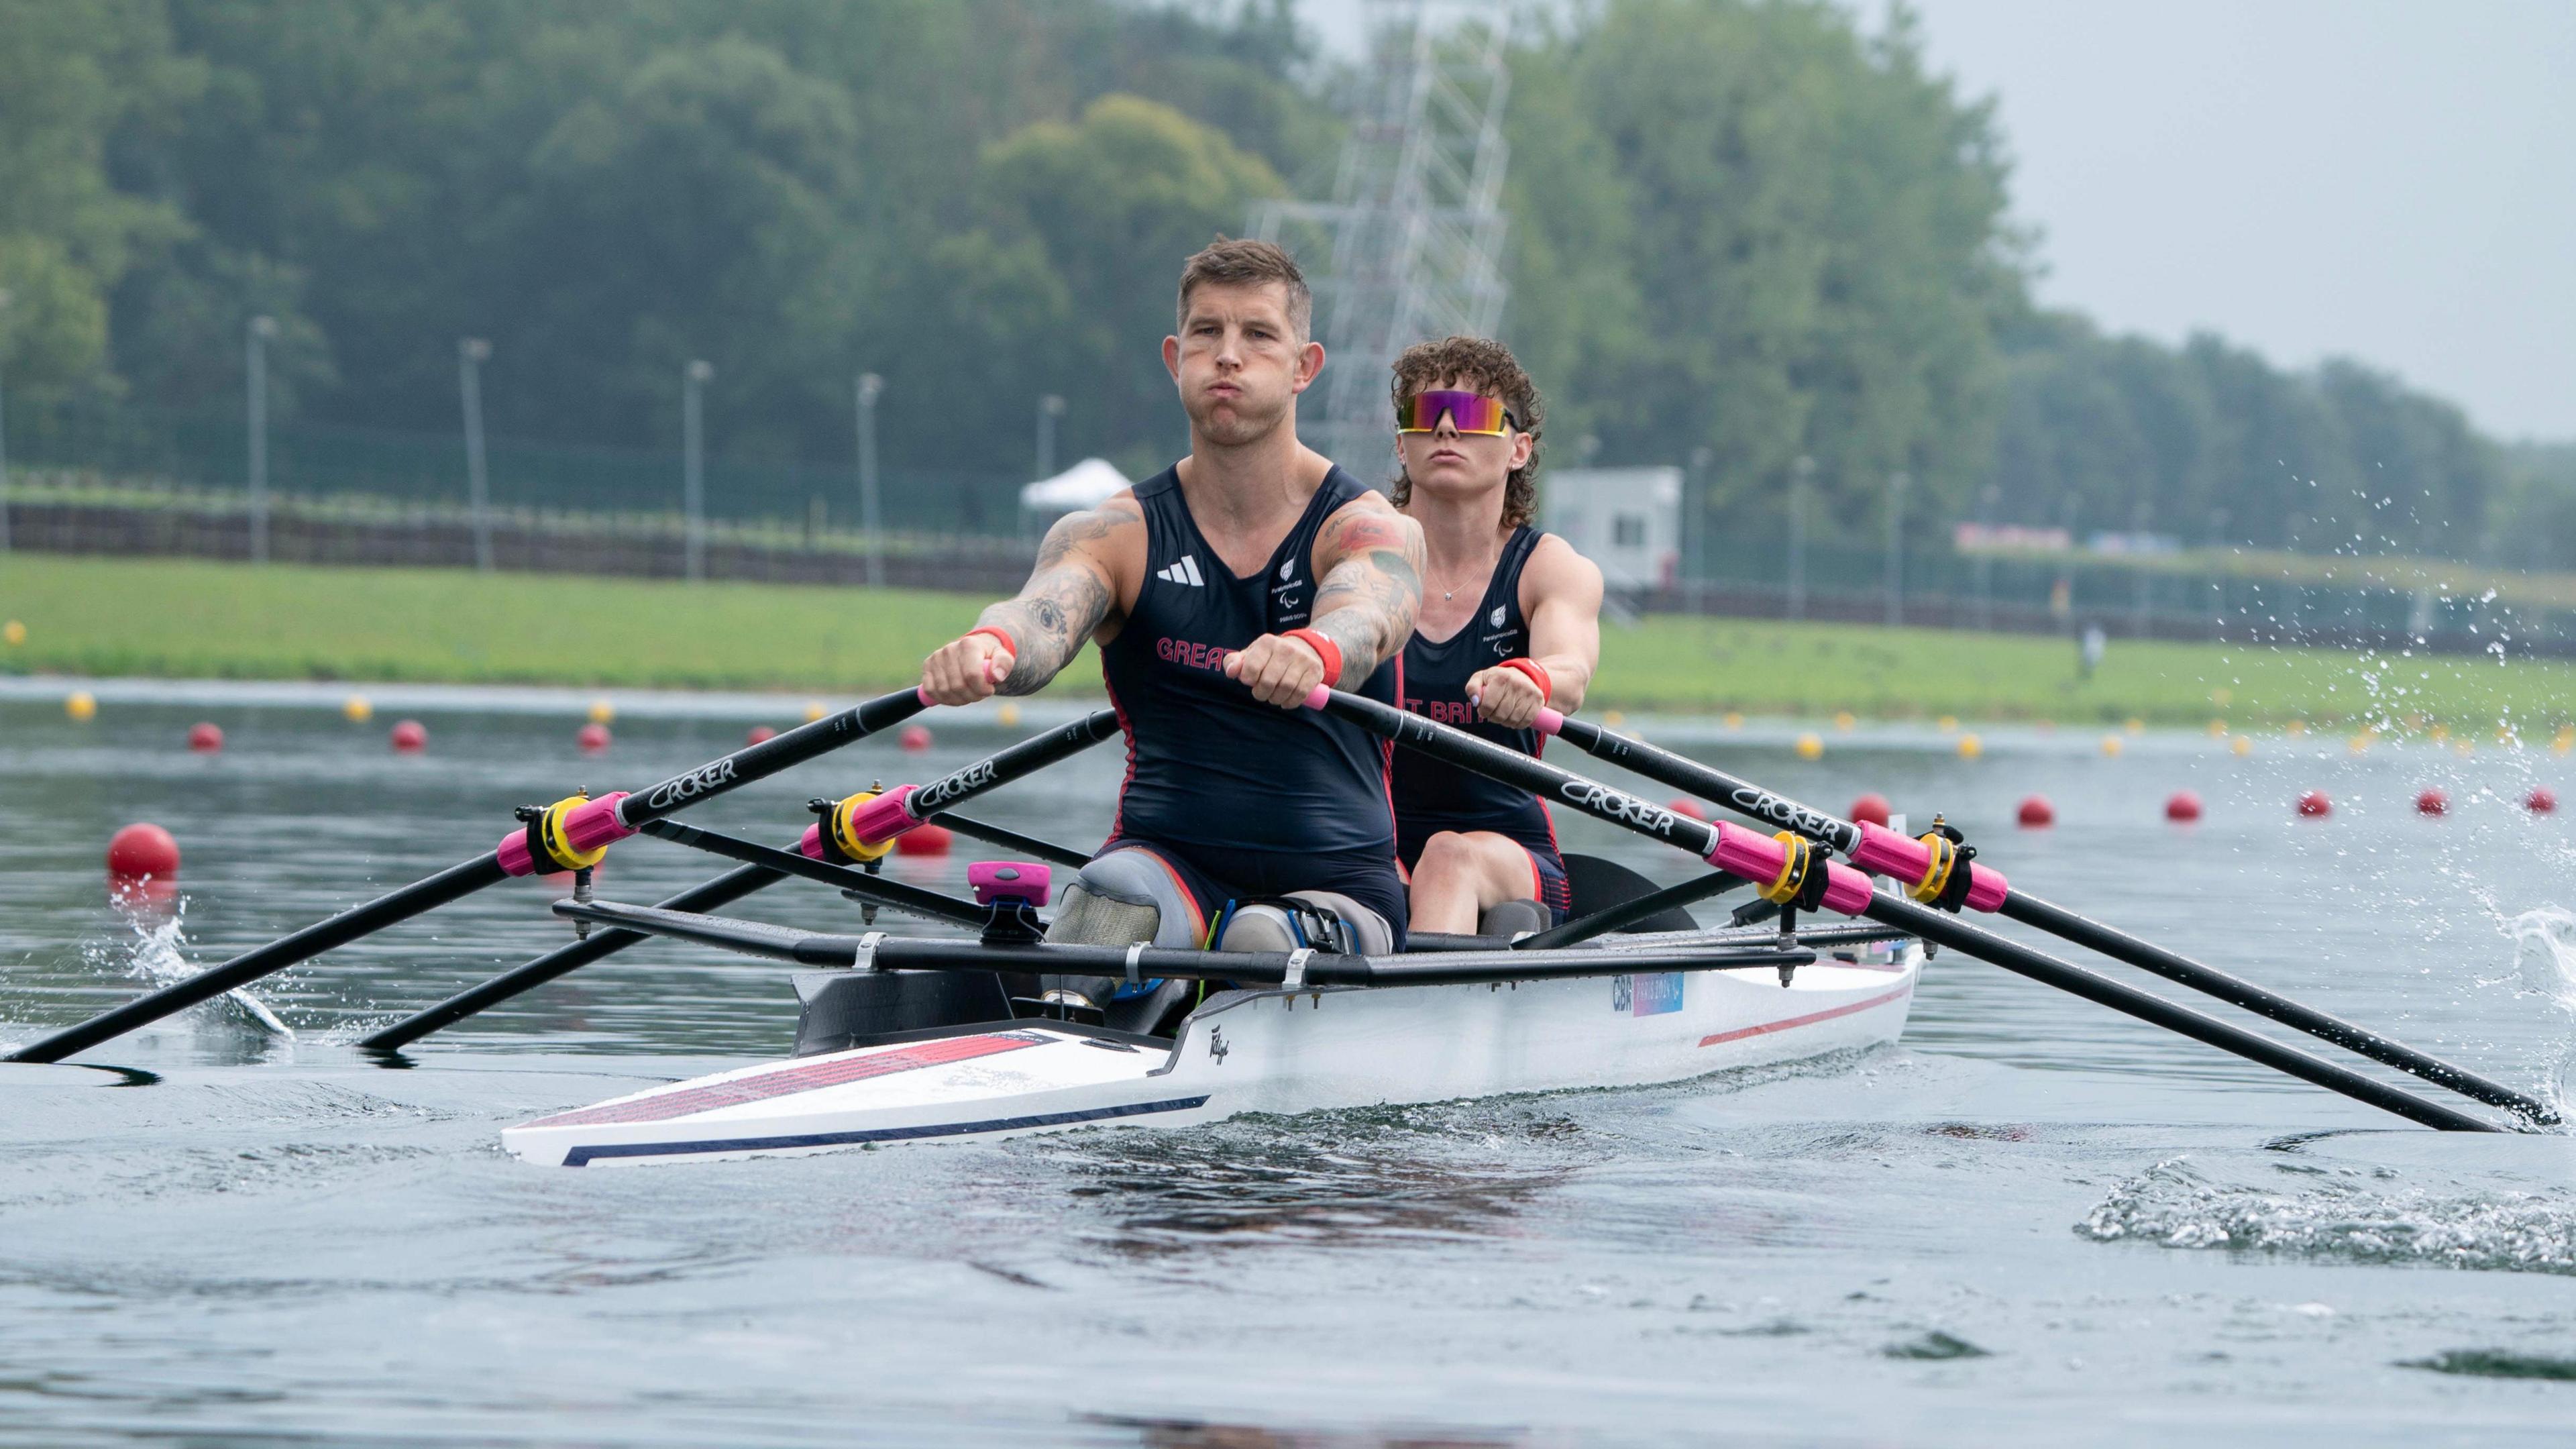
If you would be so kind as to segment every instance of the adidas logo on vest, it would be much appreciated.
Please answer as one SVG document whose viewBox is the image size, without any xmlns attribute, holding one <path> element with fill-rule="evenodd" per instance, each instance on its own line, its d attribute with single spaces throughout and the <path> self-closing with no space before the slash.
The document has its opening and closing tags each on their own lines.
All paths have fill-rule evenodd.
<svg viewBox="0 0 2576 1449">
<path fill-rule="evenodd" d="M 1156 571 L 1155 578 L 1192 587 L 1204 587 L 1204 581 L 1193 555 L 1185 555 L 1171 565 Z"/>
</svg>

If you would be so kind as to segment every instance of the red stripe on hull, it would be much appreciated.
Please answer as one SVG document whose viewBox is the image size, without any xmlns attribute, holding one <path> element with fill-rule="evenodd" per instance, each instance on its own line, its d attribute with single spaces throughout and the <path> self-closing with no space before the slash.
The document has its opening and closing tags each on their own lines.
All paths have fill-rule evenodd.
<svg viewBox="0 0 2576 1449">
<path fill-rule="evenodd" d="M 1909 996 L 1913 987 L 1910 982 L 1904 986 L 1855 1002 L 1803 1016 L 1712 1035 L 1703 1038 L 1699 1044 L 1703 1048 L 1818 1023 L 1874 1008 Z"/>
<path fill-rule="evenodd" d="M 537 1127 L 613 1124 L 669 1120 L 711 1110 L 1047 1044 L 1057 1038 L 1036 1033 L 1008 1032 L 942 1039 L 869 1055 L 795 1066 L 704 1087 L 548 1117 L 527 1125 Z"/>
</svg>

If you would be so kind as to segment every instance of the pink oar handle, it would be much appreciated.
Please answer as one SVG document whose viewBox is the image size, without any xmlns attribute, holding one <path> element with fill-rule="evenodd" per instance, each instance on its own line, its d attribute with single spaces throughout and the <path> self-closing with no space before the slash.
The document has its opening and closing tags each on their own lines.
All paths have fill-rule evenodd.
<svg viewBox="0 0 2576 1449">
<path fill-rule="evenodd" d="M 1778 839 L 1723 821 L 1713 827 L 1718 840 L 1705 858 L 1714 866 L 1763 886 L 1779 878 L 1788 863 L 1788 845 Z M 1874 892 L 1866 875 L 1837 861 L 1826 861 L 1827 882 L 1823 900 L 1825 907 L 1843 915 L 1858 915 L 1869 907 Z"/>
<path fill-rule="evenodd" d="M 1931 849 L 1919 841 L 1877 824 L 1860 821 L 1861 844 L 1850 852 L 1851 861 L 1862 870 L 1891 877 L 1910 886 L 1922 882 L 1933 867 Z M 1966 905 L 1981 912 L 1993 912 L 2003 905 L 2011 892 L 2004 874 L 1970 861 Z"/>
</svg>

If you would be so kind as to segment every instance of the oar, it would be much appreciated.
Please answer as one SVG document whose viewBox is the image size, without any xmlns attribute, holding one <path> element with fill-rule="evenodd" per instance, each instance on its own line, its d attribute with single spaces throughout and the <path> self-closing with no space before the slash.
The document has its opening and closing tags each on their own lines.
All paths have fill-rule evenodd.
<svg viewBox="0 0 2576 1449">
<path fill-rule="evenodd" d="M 1995 912 L 2491 1105 L 2507 1108 L 2543 1124 L 2556 1123 L 2559 1113 L 2541 1100 L 2220 970 L 2011 887 L 2006 878 L 1981 862 L 1967 862 L 1965 886 L 1954 886 L 1955 904 Z M 1795 831 L 1838 851 L 1859 868 L 1915 884 L 1936 866 L 1930 846 L 1880 826 L 1845 821 L 1659 747 L 1544 709 L 1538 725 L 1598 757 L 1664 784 L 1691 791 L 1752 819 Z"/>
<path fill-rule="evenodd" d="M 807 965 L 827 968 L 916 969 L 1216 980 L 1302 988 L 1333 986 L 1373 987 L 1487 983 L 1811 964 L 1816 952 L 1772 943 L 1537 954 L 1500 950 L 1385 956 L 1344 955 L 1322 952 L 1222 952 L 1191 949 L 1051 944 L 987 945 L 968 940 L 816 933 L 764 923 L 610 902 L 563 900 L 552 907 L 561 916 Z"/>
<path fill-rule="evenodd" d="M 641 825 L 796 765 L 908 719 L 927 705 L 926 696 L 908 688 L 778 735 L 635 793 L 616 792 L 587 802 L 561 801 L 523 831 L 514 831 L 492 850 L 19 1049 L 6 1061 L 51 1063 L 305 960 L 517 875 L 562 867 L 548 856 L 552 848 L 587 855 L 636 832 Z"/>
<path fill-rule="evenodd" d="M 560 947 L 368 1036 L 360 1046 L 375 1051 L 391 1051 L 649 938 L 631 931 L 609 931 Z M 1019 744 L 960 771 L 939 783 L 952 804 L 1036 771 L 1116 733 L 1116 714 L 1104 711 Z M 773 868 L 765 855 L 760 863 L 749 864 L 658 903 L 664 908 L 700 912 L 725 905 L 790 877 L 791 870 Z M 820 864 L 825 825 L 809 826 L 795 859 Z M 1075 865 L 1087 858 L 1058 846 L 1049 859 L 1071 858 Z M 859 802 L 856 796 L 833 807 L 836 815 L 851 813 Z M 1016 835 L 1005 844 L 1018 848 L 1045 845 Z M 829 882 L 846 889 L 859 889 L 858 883 L 844 875 Z M 974 786 L 949 786 L 965 777 L 983 782 Z M 900 884 L 859 876 L 876 885 L 894 887 Z M 718 850 L 739 859 L 752 859 L 742 852 Z M 756 851 L 767 851 L 748 842 L 732 842 Z M 881 903 L 902 905 L 879 895 Z M 1010 836 L 989 826 L 978 828 Z"/>
<path fill-rule="evenodd" d="M 1822 907 L 1900 927 L 1908 933 L 2096 1002 L 2428 1126 L 2444 1130 L 2495 1131 L 2493 1124 L 2383 1084 L 2330 1062 L 2212 1018 L 1984 931 L 1941 911 L 1875 890 L 1859 870 L 1825 861 Z M 1696 854 L 1719 868 L 1766 886 L 1785 879 L 1796 862 L 1782 842 L 1736 826 L 1698 821 L 1459 730 L 1372 700 L 1319 688 L 1309 702 L 1407 747 Z"/>
<path fill-rule="evenodd" d="M 1685 881 L 1563 923 L 1514 942 L 1514 949 L 1548 949 L 1575 944 L 1650 918 L 1672 908 L 1685 906 L 1744 885 L 1740 878 L 1720 872 Z"/>
<path fill-rule="evenodd" d="M 814 858 L 797 851 L 772 847 L 673 821 L 658 821 L 647 824 L 645 832 L 670 842 L 752 864 L 782 876 L 793 876 L 836 887 L 848 896 L 945 923 L 974 927 L 984 924 L 987 913 L 970 902 Z"/>
</svg>

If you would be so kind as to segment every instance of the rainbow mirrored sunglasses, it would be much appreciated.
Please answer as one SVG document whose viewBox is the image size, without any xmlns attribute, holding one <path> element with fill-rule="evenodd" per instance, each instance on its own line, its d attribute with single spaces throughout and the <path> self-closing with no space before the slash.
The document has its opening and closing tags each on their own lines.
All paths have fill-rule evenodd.
<svg viewBox="0 0 2576 1449">
<path fill-rule="evenodd" d="M 1398 433 L 1429 433 L 1437 431 L 1443 414 L 1449 416 L 1458 434 L 1498 436 L 1520 426 L 1500 399 L 1464 390 L 1431 390 L 1416 394 L 1398 408 L 1397 425 Z"/>
</svg>

